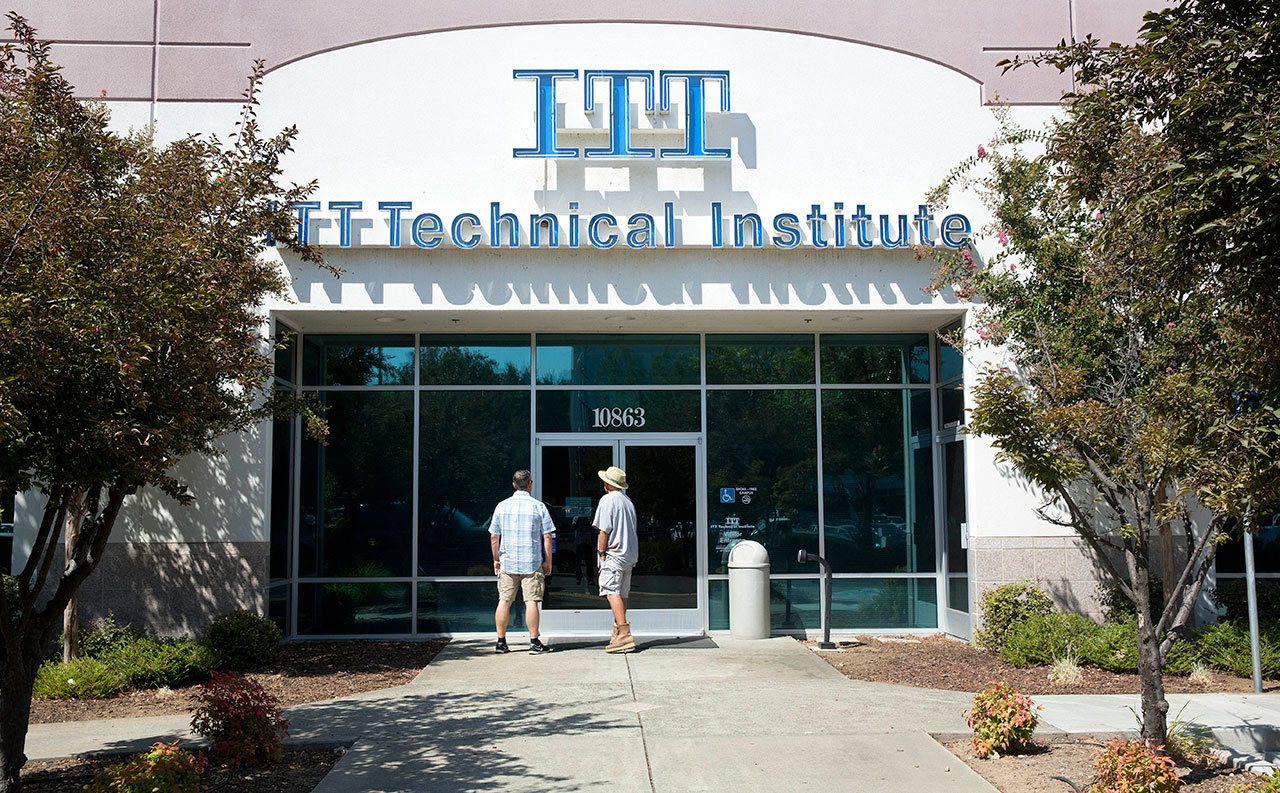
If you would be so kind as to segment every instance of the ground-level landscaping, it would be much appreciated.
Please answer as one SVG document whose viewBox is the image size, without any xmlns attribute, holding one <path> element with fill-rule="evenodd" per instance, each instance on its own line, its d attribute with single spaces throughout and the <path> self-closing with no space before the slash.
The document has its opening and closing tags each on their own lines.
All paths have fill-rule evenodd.
<svg viewBox="0 0 1280 793">
<path fill-rule="evenodd" d="M 283 644 L 274 661 L 257 671 L 247 673 L 246 677 L 257 681 L 284 706 L 329 699 L 406 684 L 411 681 L 447 643 L 447 638 L 418 641 L 306 641 Z M 62 698 L 33 700 L 31 722 L 39 723 L 187 713 L 195 709 L 196 685 L 176 688 L 132 688 L 106 698 Z"/>
<path fill-rule="evenodd" d="M 258 767 L 245 768 L 211 765 L 204 773 L 200 781 L 200 789 L 206 793 L 310 793 L 343 754 L 343 748 L 301 748 L 286 750 L 280 762 Z M 100 771 L 110 765 L 121 761 L 123 756 L 30 761 L 23 768 L 23 793 L 81 793 Z"/>
<path fill-rule="evenodd" d="M 949 637 L 937 636 L 866 637 L 838 642 L 839 650 L 832 652 L 818 651 L 818 655 L 850 679 L 920 687 L 975 692 L 994 680 L 1004 681 L 1028 695 L 1061 694 L 1135 694 L 1140 691 L 1137 672 L 1114 672 L 1083 665 L 1079 667 L 1080 683 L 1054 682 L 1050 676 L 1052 665 L 1014 666 L 995 653 Z M 1204 670 L 1195 676 L 1170 674 L 1165 676 L 1166 690 L 1175 693 L 1252 692 L 1252 679 L 1213 670 Z M 1270 680 L 1264 682 L 1264 691 L 1280 691 L 1280 681 Z"/>
<path fill-rule="evenodd" d="M 1091 738 L 1064 738 L 1055 740 L 1038 739 L 1024 754 L 983 758 L 976 757 L 969 740 L 949 740 L 942 743 L 977 773 L 1003 793 L 1072 793 L 1072 787 L 1054 776 L 1070 780 L 1079 791 L 1086 791 L 1094 772 L 1094 757 L 1104 748 L 1104 741 Z M 1260 776 L 1220 766 L 1216 768 L 1191 768 L 1183 771 L 1181 791 L 1188 793 L 1232 793 L 1237 787 L 1259 784 Z"/>
</svg>

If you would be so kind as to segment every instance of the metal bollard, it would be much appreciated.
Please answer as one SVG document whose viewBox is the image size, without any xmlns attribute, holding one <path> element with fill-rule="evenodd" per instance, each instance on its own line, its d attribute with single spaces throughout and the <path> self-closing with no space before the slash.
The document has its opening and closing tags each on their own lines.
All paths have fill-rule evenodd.
<svg viewBox="0 0 1280 793">
<path fill-rule="evenodd" d="M 801 549 L 797 555 L 798 562 L 802 564 L 810 562 L 817 562 L 822 568 L 825 575 L 825 593 L 822 606 L 823 640 L 818 644 L 818 648 L 826 650 L 836 649 L 830 638 L 832 583 L 832 568 L 824 558 Z"/>
</svg>

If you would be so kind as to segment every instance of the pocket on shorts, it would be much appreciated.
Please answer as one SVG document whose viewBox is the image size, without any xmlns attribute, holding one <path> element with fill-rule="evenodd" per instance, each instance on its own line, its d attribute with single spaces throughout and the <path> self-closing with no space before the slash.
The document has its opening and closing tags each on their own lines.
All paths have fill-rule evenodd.
<svg viewBox="0 0 1280 793">
<path fill-rule="evenodd" d="M 599 582 L 599 589 L 601 594 L 618 594 L 621 583 L 622 575 L 622 571 L 607 562 L 600 567 Z"/>
</svg>

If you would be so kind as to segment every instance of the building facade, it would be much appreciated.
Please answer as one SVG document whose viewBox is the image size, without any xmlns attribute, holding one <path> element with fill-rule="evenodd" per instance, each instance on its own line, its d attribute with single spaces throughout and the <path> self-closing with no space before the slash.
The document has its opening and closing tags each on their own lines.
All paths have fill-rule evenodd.
<svg viewBox="0 0 1280 793">
<path fill-rule="evenodd" d="M 338 277 L 272 251 L 293 278 L 289 296 L 263 308 L 264 328 L 285 345 L 276 358 L 277 388 L 309 395 L 326 406 L 332 434 L 321 445 L 288 418 L 226 440 L 223 458 L 180 463 L 197 503 L 184 508 L 149 490 L 131 502 L 101 568 L 86 585 L 83 605 L 168 632 L 197 631 L 212 615 L 238 606 L 267 611 L 295 637 L 451 634 L 491 631 L 494 588 L 486 534 L 488 516 L 517 468 L 528 468 L 559 529 L 543 629 L 553 635 L 604 633 L 611 621 L 595 592 L 590 517 L 599 492 L 596 469 L 625 467 L 641 517 L 641 558 L 632 605 L 638 632 L 690 634 L 728 628 L 727 552 L 739 538 L 759 539 L 771 553 L 775 631 L 819 630 L 823 584 L 815 567 L 795 561 L 800 549 L 825 555 L 834 567 L 833 629 L 970 632 L 977 593 L 1004 580 L 1037 579 L 1063 606 L 1097 612 L 1097 570 L 1078 540 L 1035 516 L 1041 497 L 996 461 L 989 443 L 964 434 L 965 388 L 987 362 L 963 358 L 949 342 L 965 332 L 970 306 L 949 292 L 929 293 L 931 266 L 912 246 L 957 246 L 989 220 L 971 199 L 927 207 L 923 195 L 992 134 L 997 100 L 1025 125 L 1050 119 L 1071 79 L 1048 69 L 1001 70 L 999 60 L 1090 32 L 1102 40 L 1132 40 L 1146 3 L 1114 0 L 1061 0 L 749 5 L 661 2 L 649 8 L 567 1 L 547 5 L 384 3 L 362 9 L 327 0 L 287 9 L 273 3 L 126 0 L 110 7 L 20 2 L 84 97 L 103 96 L 119 128 L 154 124 L 160 142 L 195 132 L 231 133 L 253 58 L 267 61 L 259 120 L 265 130 L 297 125 L 297 150 L 285 159 L 289 177 L 320 184 L 314 200 L 296 207 L 300 229 L 343 272 Z M 33 493 L 17 494 L 12 559 L 20 563 L 40 505 Z"/>
</svg>

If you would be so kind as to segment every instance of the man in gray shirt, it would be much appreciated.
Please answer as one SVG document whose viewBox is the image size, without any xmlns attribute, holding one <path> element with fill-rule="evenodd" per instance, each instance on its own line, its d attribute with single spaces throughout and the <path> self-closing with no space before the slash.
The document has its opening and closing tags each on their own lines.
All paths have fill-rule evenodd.
<svg viewBox="0 0 1280 793">
<path fill-rule="evenodd" d="M 606 653 L 627 653 L 637 647 L 626 616 L 626 605 L 630 590 L 632 569 L 638 560 L 637 518 L 634 506 L 625 492 L 628 487 L 625 471 L 612 466 L 606 470 L 598 471 L 606 493 L 600 500 L 593 523 L 598 532 L 597 551 L 600 563 L 599 593 L 607 599 L 615 621 L 611 639 L 605 649 Z"/>
</svg>

